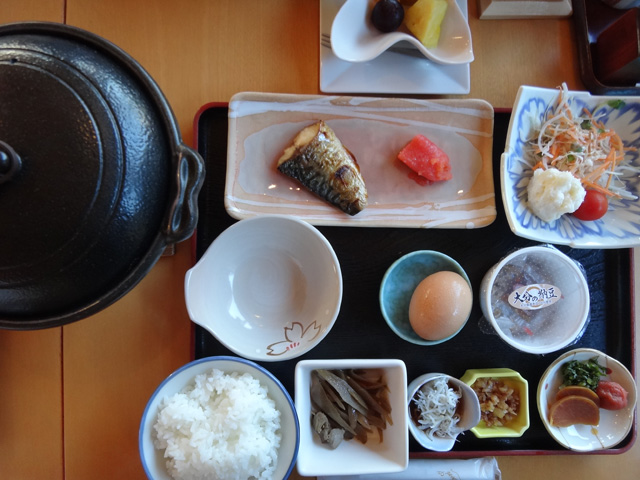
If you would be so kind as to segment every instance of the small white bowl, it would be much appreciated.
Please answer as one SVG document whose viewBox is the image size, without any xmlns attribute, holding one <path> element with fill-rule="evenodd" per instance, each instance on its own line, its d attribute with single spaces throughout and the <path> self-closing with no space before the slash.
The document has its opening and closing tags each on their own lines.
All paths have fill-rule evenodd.
<svg viewBox="0 0 640 480">
<path fill-rule="evenodd" d="M 411 404 L 414 398 L 422 386 L 443 377 L 451 384 L 458 388 L 462 393 L 462 398 L 458 401 L 462 402 L 462 410 L 458 426 L 464 431 L 469 430 L 474 427 L 480 422 L 481 414 L 479 401 L 477 396 L 470 386 L 458 379 L 442 373 L 429 373 L 420 376 L 413 380 L 409 385 L 407 390 L 408 394 L 407 398 L 409 431 L 422 447 L 437 452 L 446 452 L 451 450 L 455 444 L 458 435 L 445 437 L 430 437 L 421 429 L 416 424 L 412 419 L 411 412 Z"/>
<path fill-rule="evenodd" d="M 633 377 L 624 365 L 615 359 L 595 349 L 581 348 L 564 353 L 549 366 L 540 379 L 537 392 L 537 404 L 540 417 L 547 431 L 559 444 L 571 450 L 579 452 L 587 452 L 611 448 L 620 443 L 629 433 L 634 423 L 634 416 L 637 399 L 637 388 Z M 584 425 L 575 425 L 568 427 L 557 427 L 549 425 L 548 416 L 549 407 L 563 381 L 561 368 L 564 364 L 572 360 L 585 361 L 597 357 L 600 365 L 604 366 L 609 373 L 602 379 L 618 382 L 628 393 L 628 403 L 626 407 L 620 410 L 610 410 L 600 409 L 600 422 L 598 426 Z"/>
<path fill-rule="evenodd" d="M 186 306 L 191 319 L 203 327 L 232 352 L 249 359 L 261 361 L 276 361 L 289 360 L 308 352 L 324 338 L 333 326 L 340 310 L 343 288 L 341 271 L 338 259 L 330 243 L 315 227 L 297 218 L 277 215 L 264 215 L 241 220 L 227 229 L 214 240 L 197 264 L 186 273 L 185 282 Z"/>
<path fill-rule="evenodd" d="M 588 285 L 584 274 L 576 262 L 556 248 L 549 246 L 534 246 L 520 249 L 508 254 L 485 274 L 480 287 L 480 305 L 485 318 L 489 321 L 499 336 L 508 344 L 521 351 L 534 354 L 545 354 L 559 350 L 575 342 L 583 332 L 589 317 L 590 298 Z M 503 300 L 508 295 L 508 301 Z"/>
<path fill-rule="evenodd" d="M 448 0 L 448 8 L 442 23 L 439 42 L 435 48 L 427 48 L 403 26 L 396 31 L 387 33 L 380 32 L 373 25 L 370 19 L 371 11 L 371 0 L 347 0 L 342 6 L 336 15 L 331 28 L 331 43 L 334 54 L 340 59 L 351 62 L 366 62 L 374 59 L 399 42 L 403 42 L 436 64 L 450 65 L 467 64 L 474 60 L 471 33 L 467 19 L 463 14 L 456 0 Z"/>
<path fill-rule="evenodd" d="M 333 360 L 304 360 L 297 363 L 295 370 L 295 403 L 300 425 L 300 449 L 296 465 L 298 473 L 305 477 L 378 474 L 400 472 L 406 469 L 409 463 L 409 447 L 406 408 L 407 378 L 405 363 L 397 359 L 335 359 Z M 365 445 L 354 439 L 342 442 L 336 449 L 332 450 L 322 443 L 313 431 L 312 424 L 312 411 L 310 394 L 311 372 L 318 369 L 383 369 L 389 388 L 389 401 L 392 409 L 391 414 L 393 425 L 388 425 L 383 434 L 383 442 L 379 442 L 377 437 L 371 438 Z"/>
<path fill-rule="evenodd" d="M 235 357 L 218 356 L 199 359 L 182 366 L 166 378 L 157 388 L 151 396 L 143 413 L 139 430 L 139 451 L 144 471 L 150 480 L 172 480 L 165 463 L 164 452 L 154 447 L 155 424 L 157 420 L 158 409 L 163 399 L 181 391 L 194 380 L 197 375 L 217 369 L 226 373 L 247 373 L 259 380 L 260 384 L 268 390 L 268 396 L 273 400 L 281 414 L 281 443 L 278 452 L 277 466 L 273 478 L 287 478 L 292 471 L 298 454 L 300 435 L 300 427 L 294 404 L 289 394 L 277 378 L 264 368 L 251 361 Z"/>
</svg>

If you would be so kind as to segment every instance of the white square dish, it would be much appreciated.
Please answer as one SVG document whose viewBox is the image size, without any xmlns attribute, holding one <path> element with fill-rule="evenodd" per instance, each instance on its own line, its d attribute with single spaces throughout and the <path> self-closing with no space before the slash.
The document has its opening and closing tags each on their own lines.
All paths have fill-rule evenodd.
<svg viewBox="0 0 640 480">
<path fill-rule="evenodd" d="M 407 414 L 406 410 L 407 380 L 406 366 L 403 361 L 396 359 L 338 359 L 334 360 L 304 360 L 297 363 L 295 371 L 295 403 L 301 429 L 301 442 L 296 467 L 300 475 L 311 477 L 320 476 L 357 475 L 391 473 L 404 471 L 409 463 L 409 450 Z M 382 443 L 373 437 L 365 445 L 355 439 L 344 441 L 334 450 L 321 443 L 317 435 L 313 432 L 311 420 L 311 400 L 310 396 L 311 374 L 316 369 L 338 370 L 355 369 L 382 369 L 388 384 L 393 424 L 388 426 L 384 431 Z"/>
<path fill-rule="evenodd" d="M 439 65 L 426 59 L 416 51 L 416 55 L 406 54 L 388 51 L 371 61 L 359 63 L 343 61 L 335 56 L 330 46 L 322 39 L 330 36 L 333 20 L 345 0 L 320 0 L 320 90 L 327 93 L 355 93 L 452 94 L 468 94 L 470 90 L 470 64 L 452 65 Z M 468 15 L 467 2 L 463 0 L 456 0 L 463 14 Z"/>
</svg>

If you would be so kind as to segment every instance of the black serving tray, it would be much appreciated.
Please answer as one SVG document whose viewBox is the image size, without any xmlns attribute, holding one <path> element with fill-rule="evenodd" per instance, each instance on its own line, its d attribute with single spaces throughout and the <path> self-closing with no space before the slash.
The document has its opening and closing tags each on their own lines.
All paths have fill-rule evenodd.
<svg viewBox="0 0 640 480">
<path fill-rule="evenodd" d="M 399 358 L 405 362 L 409 381 L 426 372 L 440 372 L 459 377 L 472 368 L 508 367 L 517 371 L 529 382 L 530 427 L 521 438 L 479 439 L 470 432 L 465 433 L 450 452 L 438 453 L 425 450 L 410 437 L 411 458 L 453 457 L 461 458 L 491 455 L 575 454 L 554 441 L 542 424 L 536 407 L 536 394 L 539 378 L 550 363 L 562 353 L 577 347 L 595 348 L 617 359 L 633 372 L 634 362 L 634 345 L 632 249 L 584 250 L 557 247 L 582 264 L 586 271 L 591 295 L 591 319 L 585 332 L 577 343 L 563 350 L 545 356 L 522 353 L 511 348 L 498 337 L 481 328 L 481 311 L 477 300 L 480 282 L 487 270 L 509 251 L 536 243 L 516 236 L 510 231 L 504 213 L 499 190 L 499 166 L 511 112 L 504 111 L 495 113 L 493 154 L 497 215 L 495 222 L 484 228 L 465 230 L 343 227 L 318 227 L 333 246 L 340 261 L 344 282 L 343 300 L 339 316 L 333 328 L 321 343 L 303 356 L 285 362 L 259 362 L 279 379 L 293 396 L 295 366 L 298 360 L 318 358 Z M 468 325 L 453 339 L 440 345 L 426 347 L 406 342 L 392 332 L 381 315 L 378 299 L 379 287 L 385 271 L 396 259 L 409 252 L 420 249 L 438 250 L 455 258 L 465 269 L 474 287 L 474 304 Z M 200 258 L 217 235 L 236 221 L 226 213 L 223 203 L 228 125 L 226 104 L 209 104 L 200 109 L 195 121 L 197 147 L 206 162 L 207 174 L 199 201 L 199 221 L 195 239 L 195 260 Z M 204 329 L 194 324 L 195 358 L 219 355 L 234 355 Z M 601 454 L 621 453 L 632 447 L 636 434 L 636 426 L 616 448 L 595 452 Z"/>
</svg>

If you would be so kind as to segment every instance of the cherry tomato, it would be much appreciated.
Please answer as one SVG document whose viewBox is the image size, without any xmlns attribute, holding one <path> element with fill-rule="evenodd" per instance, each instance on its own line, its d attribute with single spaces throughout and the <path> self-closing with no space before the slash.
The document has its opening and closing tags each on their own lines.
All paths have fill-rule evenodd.
<svg viewBox="0 0 640 480">
<path fill-rule="evenodd" d="M 587 190 L 584 200 L 580 206 L 573 214 L 577 219 L 588 221 L 596 220 L 602 218 L 607 211 L 608 207 L 608 201 L 606 195 L 596 190 Z"/>
</svg>

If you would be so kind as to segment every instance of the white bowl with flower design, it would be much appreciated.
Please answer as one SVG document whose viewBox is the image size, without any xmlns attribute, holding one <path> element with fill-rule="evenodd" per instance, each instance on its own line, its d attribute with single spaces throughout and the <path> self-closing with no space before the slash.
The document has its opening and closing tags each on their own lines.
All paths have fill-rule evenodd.
<svg viewBox="0 0 640 480">
<path fill-rule="evenodd" d="M 282 361 L 298 357 L 315 347 L 329 332 L 336 320 L 341 306 L 343 287 L 341 270 L 338 259 L 329 241 L 312 225 L 295 217 L 280 215 L 265 215 L 244 219 L 230 226 L 216 238 L 198 262 L 185 275 L 185 297 L 187 309 L 192 321 L 206 329 L 223 345 L 234 353 L 248 359 L 260 361 Z"/>
<path fill-rule="evenodd" d="M 586 249 L 625 248 L 640 246 L 640 201 L 621 198 L 610 198 L 608 211 L 601 219 L 594 221 L 582 221 L 571 215 L 567 214 L 549 223 L 541 220 L 532 213 L 527 204 L 527 187 L 532 174 L 531 141 L 537 134 L 544 118 L 548 118 L 548 109 L 557 100 L 560 90 L 527 86 L 521 86 L 515 100 L 506 139 L 505 150 L 501 157 L 501 186 L 502 198 L 507 219 L 512 232 L 521 237 L 541 242 Z M 587 110 L 602 121 L 607 129 L 612 129 L 619 135 L 624 144 L 633 149 L 625 153 L 625 157 L 632 168 L 619 171 L 627 192 L 640 197 L 640 137 L 637 132 L 640 127 L 640 97 L 628 96 L 593 96 L 589 92 L 567 91 L 573 115 Z"/>
</svg>

